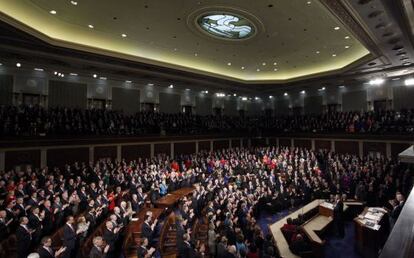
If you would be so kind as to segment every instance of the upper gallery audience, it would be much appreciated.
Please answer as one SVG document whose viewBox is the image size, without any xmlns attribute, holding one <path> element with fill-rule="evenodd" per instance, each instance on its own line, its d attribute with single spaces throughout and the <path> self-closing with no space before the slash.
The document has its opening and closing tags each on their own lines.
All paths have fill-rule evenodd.
<svg viewBox="0 0 414 258">
<path fill-rule="evenodd" d="M 153 202 L 160 198 L 160 191 L 168 192 L 197 183 L 192 196 L 183 199 L 179 205 L 177 224 L 177 240 L 179 253 L 202 257 L 207 247 L 199 243 L 189 243 L 188 235 L 196 219 L 206 215 L 209 223 L 208 252 L 219 257 L 238 257 L 242 256 L 277 257 L 277 252 L 269 237 L 264 236 L 256 221 L 261 212 L 268 211 L 273 213 L 307 203 L 314 199 L 321 198 L 329 199 L 332 194 L 340 194 L 366 202 L 370 206 L 386 206 L 399 190 L 405 196 L 412 187 L 412 175 L 398 162 L 381 157 L 345 155 L 324 151 L 314 151 L 298 148 L 263 147 L 247 149 L 231 149 L 178 156 L 173 161 L 163 154 L 153 158 L 118 162 L 105 159 L 92 164 L 78 164 L 68 165 L 63 168 L 28 168 L 22 171 L 13 170 L 0 172 L 0 216 L 1 240 L 14 233 L 17 237 L 18 257 L 26 257 L 30 251 L 48 247 L 47 239 L 59 226 L 64 226 L 63 235 L 62 257 L 75 257 L 79 254 L 82 238 L 91 232 L 99 220 L 107 222 L 102 236 L 107 246 L 98 238 L 94 240 L 91 255 L 113 257 L 120 252 L 119 242 L 122 237 L 122 231 L 132 215 L 141 209 L 146 195 Z M 150 216 L 146 218 L 148 229 L 143 249 L 139 250 L 140 256 L 145 257 L 148 244 L 154 247 L 153 229 L 154 222 Z M 298 252 L 306 246 L 300 236 L 293 240 L 294 247 Z M 403 196 L 397 196 L 399 206 L 404 204 Z M 299 235 L 294 226 L 289 226 L 294 234 Z M 78 216 L 79 225 L 75 225 L 75 216 Z"/>
<path fill-rule="evenodd" d="M 243 133 L 290 132 L 337 133 L 361 133 L 384 134 L 388 133 L 401 134 L 414 133 L 414 110 L 367 112 L 336 112 L 318 115 L 270 116 L 206 116 L 186 114 L 168 114 L 152 112 L 140 112 L 133 115 L 127 115 L 120 111 L 102 110 L 95 109 L 89 110 L 70 108 L 51 107 L 47 109 L 39 106 L 0 106 L 0 136 L 9 136 L 70 135 L 144 135 L 159 134 L 164 131 L 168 134 L 230 133 L 237 132 Z"/>
</svg>

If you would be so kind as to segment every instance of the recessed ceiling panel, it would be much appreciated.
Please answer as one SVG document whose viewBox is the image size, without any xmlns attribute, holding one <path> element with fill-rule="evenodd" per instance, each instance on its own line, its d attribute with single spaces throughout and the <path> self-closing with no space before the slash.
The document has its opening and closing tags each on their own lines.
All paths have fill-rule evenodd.
<svg viewBox="0 0 414 258">
<path fill-rule="evenodd" d="M 336 17 L 323 4 L 316 0 L 272 1 L 231 0 L 221 1 L 156 0 L 146 1 L 126 0 L 122 1 L 104 0 L 12 0 L 0 0 L 2 19 L 43 39 L 51 44 L 103 54 L 242 82 L 251 83 L 281 82 L 320 74 L 341 69 L 369 54 L 369 52 Z"/>
</svg>

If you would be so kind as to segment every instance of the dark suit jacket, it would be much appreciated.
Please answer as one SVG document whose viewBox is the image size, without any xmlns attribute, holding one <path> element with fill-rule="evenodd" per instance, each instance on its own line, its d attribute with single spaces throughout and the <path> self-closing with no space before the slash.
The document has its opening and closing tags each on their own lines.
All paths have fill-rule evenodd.
<svg viewBox="0 0 414 258">
<path fill-rule="evenodd" d="M 140 258 L 144 258 L 147 253 L 147 251 L 144 247 L 140 246 L 139 245 L 137 252 L 137 257 Z"/>
<path fill-rule="evenodd" d="M 333 212 L 333 219 L 336 220 L 342 220 L 343 218 L 343 208 L 344 206 L 342 201 L 339 201 L 335 206 Z"/>
<path fill-rule="evenodd" d="M 76 230 L 74 226 L 71 227 L 73 227 L 73 231 L 66 223 L 65 226 L 63 228 L 63 239 L 62 237 L 63 246 L 66 246 L 67 248 L 66 252 L 75 248 L 77 237 L 75 230 Z"/>
<path fill-rule="evenodd" d="M 104 253 L 95 246 L 94 245 L 91 249 L 90 253 L 89 254 L 89 258 L 105 258 L 106 256 L 106 254 Z"/>
<path fill-rule="evenodd" d="M 141 236 L 147 238 L 149 240 L 151 240 L 152 239 L 153 231 L 150 226 L 146 223 L 144 222 L 142 225 L 141 232 Z"/>
<path fill-rule="evenodd" d="M 29 232 L 20 225 L 19 225 L 16 231 L 17 247 L 18 257 L 23 257 L 25 254 L 27 257 L 31 242 L 31 236 Z"/>
<path fill-rule="evenodd" d="M 103 237 L 107 244 L 110 246 L 109 251 L 113 251 L 115 248 L 115 243 L 117 239 L 117 234 L 116 234 L 111 231 L 109 231 L 106 227 L 104 230 Z"/>
<path fill-rule="evenodd" d="M 198 252 L 196 252 L 192 246 L 187 242 L 183 242 L 178 248 L 179 253 L 179 257 L 184 258 L 197 258 L 201 256 Z"/>
<path fill-rule="evenodd" d="M 37 250 L 37 251 L 40 257 L 41 258 L 52 258 L 56 257 L 53 255 L 55 254 L 53 250 L 51 248 L 51 252 L 53 253 L 49 253 L 43 246 L 41 247 Z"/>
</svg>

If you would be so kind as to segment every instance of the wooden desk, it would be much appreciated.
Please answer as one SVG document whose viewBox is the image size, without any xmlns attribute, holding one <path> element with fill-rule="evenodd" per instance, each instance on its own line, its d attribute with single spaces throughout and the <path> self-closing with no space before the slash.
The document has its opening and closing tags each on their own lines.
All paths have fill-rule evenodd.
<svg viewBox="0 0 414 258">
<path fill-rule="evenodd" d="M 278 249 L 281 257 L 288 258 L 298 258 L 300 257 L 294 254 L 293 254 L 289 248 L 289 245 L 282 232 L 281 229 L 283 225 L 287 223 L 287 218 L 293 218 L 291 219 L 297 218 L 299 214 L 304 214 L 318 208 L 319 204 L 324 201 L 323 200 L 317 199 L 308 204 L 292 213 L 281 219 L 275 223 L 269 226 L 270 232 L 272 233 L 273 237 L 276 242 L 276 246 Z"/>
<path fill-rule="evenodd" d="M 193 187 L 184 187 L 186 188 L 182 188 L 177 190 L 173 192 L 171 192 L 171 194 L 178 195 L 182 196 L 181 197 L 187 196 L 191 194 L 192 194 L 195 188 Z"/>
<path fill-rule="evenodd" d="M 171 208 L 182 198 L 189 195 L 190 194 L 194 191 L 194 188 L 193 187 L 189 187 L 187 188 L 182 188 L 173 192 L 172 192 L 161 198 L 155 202 L 155 205 L 160 208 Z"/>
<path fill-rule="evenodd" d="M 354 218 L 355 228 L 355 237 L 356 239 L 355 244 L 357 249 L 359 253 L 363 255 L 363 257 L 369 258 L 378 257 L 378 252 L 382 247 L 385 243 L 388 231 L 388 217 L 385 213 L 381 220 L 378 224 L 381 226 L 379 230 L 372 229 L 364 224 L 358 217 Z M 363 217 L 369 211 L 367 206 L 361 214 Z"/>
</svg>

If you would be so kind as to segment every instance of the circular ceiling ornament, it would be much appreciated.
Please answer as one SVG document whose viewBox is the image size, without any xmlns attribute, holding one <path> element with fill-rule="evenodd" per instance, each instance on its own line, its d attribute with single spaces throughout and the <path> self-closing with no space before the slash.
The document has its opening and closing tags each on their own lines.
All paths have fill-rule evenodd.
<svg viewBox="0 0 414 258">
<path fill-rule="evenodd" d="M 220 6 L 209 6 L 211 7 L 206 7 L 196 10 L 189 15 L 187 19 L 187 24 L 191 30 L 202 36 L 206 36 L 207 38 L 230 42 L 249 40 L 256 36 L 260 33 L 264 32 L 264 27 L 261 21 L 254 15 L 246 11 L 234 7 Z"/>
<path fill-rule="evenodd" d="M 198 17 L 197 23 L 201 29 L 210 34 L 216 37 L 234 40 L 246 39 L 254 35 L 256 30 L 255 26 L 249 20 L 242 16 L 230 13 L 221 12 L 223 13 L 216 12 L 218 13 L 211 13 L 202 15 Z"/>
</svg>

